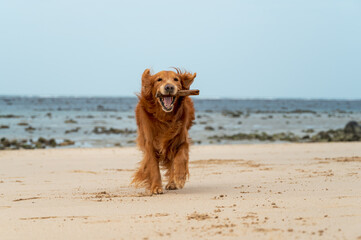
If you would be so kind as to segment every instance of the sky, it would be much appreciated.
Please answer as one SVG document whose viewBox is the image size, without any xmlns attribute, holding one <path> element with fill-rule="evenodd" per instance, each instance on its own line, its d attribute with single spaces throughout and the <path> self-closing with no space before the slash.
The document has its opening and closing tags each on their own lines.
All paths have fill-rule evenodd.
<svg viewBox="0 0 361 240">
<path fill-rule="evenodd" d="M 140 90 L 140 78 L 146 67 L 156 72 L 169 69 L 174 66 L 198 73 L 192 88 L 200 89 L 202 98 L 306 98 L 329 99 L 361 99 L 361 1 L 343 0 L 282 0 L 271 1 L 267 0 L 177 1 L 142 1 L 42 0 L 10 0 L 0 0 L 0 95 L 53 96 L 132 96 Z"/>
</svg>

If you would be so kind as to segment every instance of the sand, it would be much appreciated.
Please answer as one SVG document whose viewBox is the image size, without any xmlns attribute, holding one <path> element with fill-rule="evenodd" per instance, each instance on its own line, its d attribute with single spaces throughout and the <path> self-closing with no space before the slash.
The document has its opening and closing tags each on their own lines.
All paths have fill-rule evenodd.
<svg viewBox="0 0 361 240">
<path fill-rule="evenodd" d="M 167 191 L 163 195 L 149 196 L 144 194 L 144 190 L 129 186 L 131 176 L 141 155 L 136 148 L 68 149 L 0 151 L 0 239 L 260 239 L 361 239 L 361 143 L 316 143 L 310 144 L 225 145 L 221 146 L 196 146 L 191 148 L 190 178 L 183 190 Z"/>
</svg>

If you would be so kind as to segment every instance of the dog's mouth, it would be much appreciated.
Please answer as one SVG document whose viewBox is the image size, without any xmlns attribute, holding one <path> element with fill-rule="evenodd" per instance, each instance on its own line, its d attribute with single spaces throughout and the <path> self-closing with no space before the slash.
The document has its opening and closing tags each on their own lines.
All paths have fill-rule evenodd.
<svg viewBox="0 0 361 240">
<path fill-rule="evenodd" d="M 157 97 L 162 107 L 163 111 L 167 112 L 171 112 L 173 110 L 175 99 L 177 97 L 170 95 L 159 95 L 158 93 L 158 97 Z"/>
</svg>

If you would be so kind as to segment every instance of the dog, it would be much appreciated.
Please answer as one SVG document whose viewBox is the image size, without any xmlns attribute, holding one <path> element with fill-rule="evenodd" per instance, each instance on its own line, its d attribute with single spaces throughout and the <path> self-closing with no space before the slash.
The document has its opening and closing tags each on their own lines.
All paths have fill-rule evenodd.
<svg viewBox="0 0 361 240">
<path fill-rule="evenodd" d="M 137 128 L 137 144 L 143 153 L 143 158 L 138 169 L 133 177 L 132 183 L 137 187 L 145 187 L 152 194 L 163 194 L 162 181 L 160 171 L 160 167 L 166 170 L 166 175 L 168 182 L 165 188 L 168 190 L 182 189 L 189 175 L 188 165 L 189 159 L 189 148 L 190 142 L 188 131 L 191 127 L 195 118 L 195 111 L 193 102 L 189 96 L 177 96 L 177 91 L 182 90 L 188 90 L 196 77 L 196 73 L 192 74 L 174 67 L 175 71 L 162 71 L 152 75 L 150 69 L 146 69 L 142 75 L 141 84 L 141 92 L 138 96 L 139 101 L 135 109 Z"/>
</svg>

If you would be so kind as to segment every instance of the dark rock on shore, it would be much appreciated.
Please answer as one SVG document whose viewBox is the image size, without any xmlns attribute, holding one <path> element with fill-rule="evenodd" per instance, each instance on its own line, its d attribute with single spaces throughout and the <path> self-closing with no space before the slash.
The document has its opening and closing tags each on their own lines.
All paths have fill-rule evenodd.
<svg viewBox="0 0 361 240">
<path fill-rule="evenodd" d="M 211 126 L 206 126 L 204 129 L 207 131 L 214 131 L 215 129 Z"/>
<path fill-rule="evenodd" d="M 311 137 L 311 141 L 314 142 L 325 142 L 346 141 L 361 141 L 361 126 L 355 121 L 349 121 L 351 122 L 347 123 L 344 129 L 338 129 L 334 130 L 322 131 L 318 133 Z"/>
<path fill-rule="evenodd" d="M 35 148 L 45 148 L 49 146 L 50 147 L 56 147 L 57 145 L 56 141 L 54 140 L 56 139 L 49 139 L 49 140 L 42 137 L 41 137 L 35 142 L 34 142 L 31 140 L 29 141 L 35 145 Z"/>
<path fill-rule="evenodd" d="M 115 112 L 118 110 L 114 109 L 106 108 L 102 105 L 98 105 L 96 109 L 97 111 L 106 112 Z"/>
<path fill-rule="evenodd" d="M 76 144 L 75 143 L 75 142 L 68 139 L 66 139 L 61 143 L 57 145 L 60 146 L 68 146 Z"/>
<path fill-rule="evenodd" d="M 222 110 L 222 115 L 225 116 L 231 117 L 234 118 L 240 117 L 243 113 L 242 111 L 234 111 L 224 110 L 223 112 Z"/>
<path fill-rule="evenodd" d="M 82 128 L 78 127 L 77 128 L 68 130 L 65 131 L 65 134 L 73 133 L 77 132 Z"/>
<path fill-rule="evenodd" d="M 290 111 L 286 113 L 294 113 L 298 114 L 307 113 L 316 114 L 316 112 L 311 110 L 295 109 L 297 110 Z"/>
<path fill-rule="evenodd" d="M 79 115 L 75 117 L 78 118 L 87 118 L 91 119 L 95 117 L 93 115 L 89 115 L 81 116 L 83 115 Z"/>
<path fill-rule="evenodd" d="M 350 121 L 350 122 L 346 124 L 344 131 L 348 134 L 361 135 L 361 126 L 355 121 Z"/>
<path fill-rule="evenodd" d="M 32 127 L 32 126 L 28 126 L 30 127 L 25 128 L 25 131 L 32 132 L 36 130 L 37 129 Z"/>
<path fill-rule="evenodd" d="M 307 130 L 302 130 L 302 132 L 307 133 L 314 133 L 314 129 L 305 129 Z"/>
<path fill-rule="evenodd" d="M 24 116 L 22 116 L 10 114 L 6 115 L 0 115 L 0 118 L 20 118 Z"/>
<path fill-rule="evenodd" d="M 69 120 L 65 120 L 64 123 L 69 124 L 75 124 L 78 122 L 72 119 L 67 119 Z"/>
<path fill-rule="evenodd" d="M 111 128 L 107 129 L 108 128 L 104 127 L 97 126 L 96 128 L 95 126 L 92 132 L 96 134 L 123 134 L 127 135 L 136 133 L 136 130 L 124 129 Z"/>
</svg>

